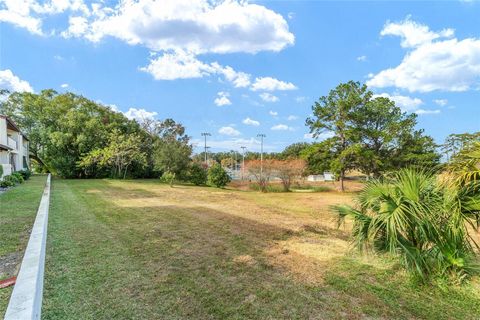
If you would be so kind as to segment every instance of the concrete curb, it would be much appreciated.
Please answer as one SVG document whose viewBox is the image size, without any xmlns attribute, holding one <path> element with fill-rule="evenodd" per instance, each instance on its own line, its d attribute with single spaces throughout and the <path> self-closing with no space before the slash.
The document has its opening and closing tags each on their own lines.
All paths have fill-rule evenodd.
<svg viewBox="0 0 480 320">
<path fill-rule="evenodd" d="M 19 320 L 40 319 L 41 313 L 43 286 L 47 230 L 50 194 L 51 175 L 49 173 L 47 180 L 28 243 L 22 262 L 21 266 L 7 309 L 4 320 L 12 320 L 17 319 Z"/>
</svg>

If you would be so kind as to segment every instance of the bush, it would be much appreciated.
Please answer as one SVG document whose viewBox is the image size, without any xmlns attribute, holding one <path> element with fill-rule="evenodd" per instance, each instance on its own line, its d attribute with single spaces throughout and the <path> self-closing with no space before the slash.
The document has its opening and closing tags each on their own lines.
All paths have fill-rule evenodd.
<svg viewBox="0 0 480 320">
<path fill-rule="evenodd" d="M 175 174 L 167 171 L 168 172 L 164 172 L 160 178 L 160 181 L 164 183 L 168 183 L 172 186 L 175 179 Z"/>
<path fill-rule="evenodd" d="M 11 175 L 11 176 L 14 180 L 14 182 L 19 184 L 24 182 L 24 178 L 23 178 L 22 174 L 21 174 L 18 172 L 13 172 Z"/>
<path fill-rule="evenodd" d="M 16 185 L 17 184 L 16 180 L 13 176 L 9 175 L 8 176 L 4 176 L 2 181 L 0 181 L 0 187 L 5 188 L 12 187 Z"/>
<path fill-rule="evenodd" d="M 208 176 L 207 171 L 202 165 L 197 163 L 193 163 L 190 167 L 189 172 L 189 178 L 188 176 L 189 181 L 195 185 L 199 186 L 200 185 L 205 185 L 207 182 Z"/>
<path fill-rule="evenodd" d="M 2 178 L 3 174 L 3 167 L 4 166 L 0 165 L 0 178 Z"/>
<path fill-rule="evenodd" d="M 222 188 L 226 186 L 231 180 L 230 176 L 227 173 L 221 166 L 221 165 L 217 163 L 210 167 L 208 171 L 208 184 L 209 184 L 216 187 Z"/>
<path fill-rule="evenodd" d="M 353 218 L 353 235 L 356 246 L 361 249 L 371 249 L 378 252 L 387 252 L 399 257 L 406 270 L 423 282 L 429 279 L 438 277 L 460 281 L 469 275 L 479 271 L 475 261 L 476 246 L 472 233 L 480 218 L 480 185 L 477 181 L 464 185 L 445 185 L 436 175 L 422 171 L 403 168 L 388 179 L 369 181 L 357 197 L 357 205 L 353 207 L 343 205 L 335 206 L 340 223 L 347 217 Z"/>
<path fill-rule="evenodd" d="M 278 184 L 270 184 L 266 185 L 263 189 L 259 183 L 251 183 L 249 186 L 250 190 L 275 193 L 289 192 L 290 191 L 285 191 L 283 186 Z"/>
<path fill-rule="evenodd" d="M 17 172 L 20 174 L 21 174 L 24 180 L 28 180 L 30 178 L 31 174 L 32 174 L 30 170 L 26 169 L 27 170 L 21 170 Z"/>
</svg>

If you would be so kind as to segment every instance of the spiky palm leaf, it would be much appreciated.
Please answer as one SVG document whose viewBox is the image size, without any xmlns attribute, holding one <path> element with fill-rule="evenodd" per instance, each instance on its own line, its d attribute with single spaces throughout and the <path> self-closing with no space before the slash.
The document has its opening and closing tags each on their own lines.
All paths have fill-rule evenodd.
<svg viewBox="0 0 480 320">
<path fill-rule="evenodd" d="M 416 275 L 425 280 L 432 274 L 448 274 L 455 273 L 461 276 L 471 273 L 473 269 L 471 256 L 474 255 L 473 244 L 468 232 L 468 225 L 477 215 L 480 202 L 480 195 L 476 192 L 472 192 L 472 185 L 446 185 L 439 183 L 435 175 L 429 172 L 411 169 L 403 169 L 392 175 L 389 179 L 369 181 L 357 197 L 356 207 L 338 206 L 334 207 L 338 215 L 339 223 L 343 222 L 347 216 L 353 218 L 353 232 L 354 244 L 361 249 L 371 248 L 377 251 L 386 251 L 399 256 L 407 269 Z"/>
</svg>

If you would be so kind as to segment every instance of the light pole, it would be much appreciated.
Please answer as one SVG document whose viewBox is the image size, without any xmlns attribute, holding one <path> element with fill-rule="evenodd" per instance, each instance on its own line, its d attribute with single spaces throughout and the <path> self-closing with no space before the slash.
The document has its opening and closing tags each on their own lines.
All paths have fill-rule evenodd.
<svg viewBox="0 0 480 320">
<path fill-rule="evenodd" d="M 206 165 L 208 168 L 208 151 L 210 148 L 211 147 L 207 146 L 205 148 L 205 157 Z"/>
<path fill-rule="evenodd" d="M 205 142 L 204 147 L 205 149 L 204 148 L 205 156 L 205 165 L 208 165 L 207 160 L 207 136 L 211 136 L 211 134 L 207 132 L 200 133 L 202 134 L 200 135 L 204 136 Z"/>
<path fill-rule="evenodd" d="M 264 134 L 256 134 L 258 135 L 256 136 L 261 138 L 261 166 L 260 177 L 260 181 L 262 181 L 263 169 L 263 139 L 267 136 Z"/>
<path fill-rule="evenodd" d="M 245 146 L 241 146 L 242 152 L 242 181 L 244 180 L 244 176 L 245 164 L 245 151 L 246 147 Z"/>
</svg>

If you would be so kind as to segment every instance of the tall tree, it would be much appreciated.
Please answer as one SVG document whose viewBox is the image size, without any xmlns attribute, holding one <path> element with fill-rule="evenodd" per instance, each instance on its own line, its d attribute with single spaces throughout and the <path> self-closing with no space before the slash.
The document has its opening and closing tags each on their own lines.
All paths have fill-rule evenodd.
<svg viewBox="0 0 480 320">
<path fill-rule="evenodd" d="M 163 173 L 167 172 L 172 174 L 177 177 L 185 178 L 187 174 L 190 161 L 191 161 L 192 147 L 189 141 L 189 137 L 185 134 L 185 130 L 184 126 L 176 122 L 172 119 L 167 119 L 156 124 L 156 132 L 159 138 L 154 147 L 154 158 L 155 168 Z"/>
<path fill-rule="evenodd" d="M 331 90 L 327 96 L 323 96 L 316 102 L 312 108 L 313 113 L 312 117 L 307 118 L 306 123 L 310 128 L 310 132 L 316 137 L 327 132 L 334 134 L 336 156 L 332 164 L 339 176 L 342 191 L 345 191 L 344 184 L 345 172 L 350 169 L 355 167 L 354 159 L 357 147 L 355 145 L 359 140 L 357 128 L 354 121 L 359 117 L 359 113 L 372 96 L 371 92 L 367 90 L 367 86 L 353 81 L 339 84 L 335 89 Z"/>
</svg>

